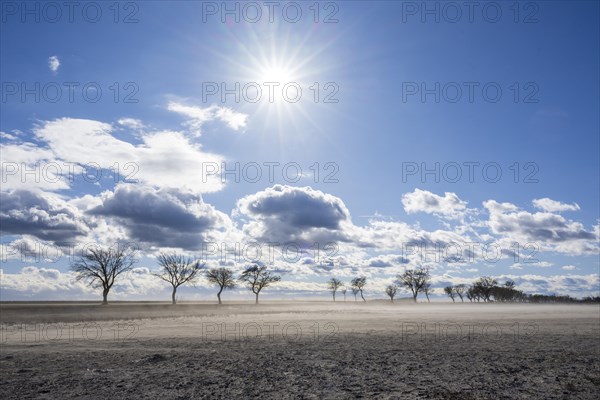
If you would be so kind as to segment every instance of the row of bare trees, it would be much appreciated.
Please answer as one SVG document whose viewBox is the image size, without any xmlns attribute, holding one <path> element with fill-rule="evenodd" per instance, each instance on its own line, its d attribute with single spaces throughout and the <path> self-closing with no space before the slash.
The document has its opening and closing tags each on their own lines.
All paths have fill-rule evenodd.
<svg viewBox="0 0 600 400">
<path fill-rule="evenodd" d="M 179 287 L 188 284 L 195 284 L 199 278 L 204 277 L 212 284 L 217 285 L 219 289 L 217 294 L 218 304 L 222 304 L 221 295 L 223 290 L 235 288 L 236 284 L 236 279 L 232 270 L 226 268 L 204 269 L 204 265 L 199 260 L 176 253 L 161 253 L 156 257 L 161 270 L 153 275 L 172 285 L 172 304 L 176 304 L 176 294 Z M 103 298 L 103 305 L 108 304 L 108 295 L 118 276 L 133 269 L 135 261 L 131 252 L 126 250 L 114 249 L 91 248 L 77 261 L 71 267 L 77 280 L 86 282 L 94 288 L 102 288 Z M 270 285 L 282 279 L 268 270 L 265 265 L 253 264 L 245 269 L 240 275 L 237 280 L 247 286 L 255 295 L 255 303 L 258 304 L 260 292 Z"/>
<path fill-rule="evenodd" d="M 234 288 L 237 282 L 244 284 L 255 296 L 255 303 L 258 304 L 261 291 L 272 284 L 280 281 L 281 277 L 267 270 L 266 266 L 258 264 L 249 265 L 236 279 L 233 271 L 227 268 L 204 269 L 204 265 L 199 260 L 176 253 L 160 253 L 157 258 L 160 270 L 153 275 L 172 285 L 172 304 L 176 304 L 176 294 L 179 287 L 188 284 L 195 284 L 202 276 L 211 284 L 218 286 L 218 303 L 222 304 L 221 295 L 224 290 Z M 120 275 L 133 269 L 135 261 L 132 253 L 126 250 L 94 248 L 90 248 L 82 257 L 71 266 L 77 280 L 84 281 L 97 289 L 102 289 L 103 305 L 108 304 L 108 295 L 116 280 Z M 569 297 L 534 295 L 528 295 L 515 288 L 515 282 L 509 280 L 502 285 L 498 285 L 497 279 L 485 276 L 478 279 L 469 286 L 462 284 L 444 287 L 444 292 L 455 302 L 457 298 L 464 302 L 465 297 L 472 302 L 488 302 L 492 301 L 505 302 L 548 302 L 577 301 Z M 414 269 L 410 269 L 398 275 L 394 283 L 386 287 L 385 291 L 392 303 L 400 287 L 410 292 L 415 303 L 419 294 L 423 293 L 429 302 L 431 290 L 431 277 L 429 268 L 421 267 Z M 356 302 L 358 293 L 365 303 L 364 290 L 367 284 L 367 277 L 361 276 L 351 280 L 349 285 Z M 335 302 L 337 291 L 341 292 L 346 300 L 347 286 L 335 277 L 326 282 Z M 590 298 L 584 300 L 598 302 L 599 298 Z"/>
<path fill-rule="evenodd" d="M 515 289 L 515 281 L 506 281 L 504 285 L 499 286 L 497 280 L 491 277 L 484 276 L 478 279 L 470 286 L 463 284 L 445 287 L 444 292 L 455 302 L 458 297 L 463 302 L 465 297 L 470 301 L 483 302 L 495 301 L 504 302 L 524 301 L 528 300 L 533 301 L 538 298 L 534 296 L 528 296 L 522 291 Z M 415 303 L 420 293 L 424 294 L 429 302 L 432 289 L 430 269 L 426 267 L 419 268 L 406 270 L 404 273 L 398 275 L 394 283 L 386 287 L 385 292 L 393 304 L 393 302 L 400 287 L 410 292 Z M 362 292 L 366 283 L 366 277 L 356 278 L 351 281 L 351 287 L 356 296 L 359 290 L 363 299 Z M 335 302 L 335 295 L 337 290 L 343 286 L 343 282 L 335 278 L 331 278 L 328 282 L 329 289 L 333 294 L 333 299 Z M 341 291 L 345 294 L 345 288 Z"/>
<path fill-rule="evenodd" d="M 219 305 L 222 303 L 221 295 L 224 290 L 236 287 L 236 279 L 232 270 L 225 268 L 219 268 L 204 270 L 204 265 L 199 260 L 176 253 L 160 253 L 157 258 L 161 271 L 152 274 L 172 286 L 172 304 L 176 304 L 176 296 L 178 288 L 187 284 L 195 284 L 200 277 L 205 277 L 209 283 L 218 286 L 217 296 Z M 133 269 L 135 260 L 131 252 L 126 250 L 114 249 L 91 248 L 71 266 L 77 280 L 85 281 L 95 288 L 102 288 L 104 306 L 108 303 L 108 295 L 118 276 Z M 425 293 L 429 302 L 429 295 L 431 286 L 429 270 L 425 267 L 413 270 L 408 270 L 397 277 L 396 284 L 391 285 L 386 288 L 386 293 L 392 301 L 396 295 L 399 285 L 411 291 L 415 303 L 419 293 Z M 265 265 L 253 264 L 245 269 L 240 275 L 237 280 L 247 286 L 255 295 L 255 303 L 258 304 L 260 291 L 282 278 L 267 270 Z M 350 287 L 356 302 L 358 293 L 365 303 L 364 290 L 368 280 L 364 275 L 351 280 Z M 332 277 L 328 282 L 328 289 L 332 292 L 334 302 L 338 291 L 342 293 L 345 301 L 347 289 L 342 281 Z"/>
<path fill-rule="evenodd" d="M 503 285 L 498 285 L 497 280 L 491 277 L 485 276 L 478 279 L 469 286 L 463 284 L 452 286 L 448 286 L 444 288 L 445 293 L 451 298 L 454 303 L 458 297 L 463 303 L 465 297 L 471 302 L 488 302 L 492 301 L 503 302 L 519 302 L 526 301 L 528 297 L 525 293 L 519 290 L 515 289 L 515 282 L 510 280 L 506 281 Z"/>
<path fill-rule="evenodd" d="M 515 288 L 515 282 L 511 280 L 507 280 L 504 284 L 499 284 L 497 280 L 491 277 L 485 276 L 478 279 L 468 286 L 464 284 L 444 287 L 445 293 L 451 298 L 454 303 L 458 297 L 463 303 L 465 298 L 472 302 L 491 302 L 491 301 L 504 303 L 509 302 L 551 303 L 565 303 L 580 302 L 589 303 L 600 302 L 600 297 L 588 297 L 581 299 L 576 299 L 566 295 L 560 295 L 552 294 L 548 295 L 534 294 L 527 294 L 522 291 Z"/>
<path fill-rule="evenodd" d="M 367 283 L 367 278 L 363 276 L 364 277 L 357 277 L 351 280 L 350 284 L 350 288 L 355 298 L 355 301 L 357 301 L 357 295 L 360 293 L 362 300 L 366 302 L 363 293 L 365 287 Z M 336 293 L 338 290 L 342 293 L 344 297 L 344 301 L 346 300 L 346 296 L 347 290 L 344 283 L 336 278 L 331 278 L 327 283 L 329 289 L 332 293 L 333 297 L 333 301 L 336 301 Z"/>
<path fill-rule="evenodd" d="M 392 284 L 386 287 L 385 292 L 390 298 L 392 303 L 397 293 L 399 287 L 403 287 L 411 292 L 414 301 L 416 302 L 418 294 L 422 293 L 426 295 L 428 302 L 431 291 L 431 276 L 428 268 L 422 267 L 415 269 L 407 270 L 402 274 L 398 275 L 396 281 Z M 350 283 L 350 287 L 355 297 L 355 302 L 357 299 L 357 294 L 360 293 L 362 300 L 366 301 L 363 294 L 364 289 L 367 283 L 367 278 L 363 276 L 352 279 Z M 327 282 L 329 290 L 332 292 L 334 302 L 336 299 L 336 293 L 339 289 L 344 296 L 345 301 L 346 289 L 344 283 L 336 278 L 332 278 Z"/>
</svg>

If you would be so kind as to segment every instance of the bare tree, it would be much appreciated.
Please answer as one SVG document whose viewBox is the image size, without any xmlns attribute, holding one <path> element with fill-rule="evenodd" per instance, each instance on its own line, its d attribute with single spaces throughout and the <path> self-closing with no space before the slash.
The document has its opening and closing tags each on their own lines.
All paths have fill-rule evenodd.
<svg viewBox="0 0 600 400">
<path fill-rule="evenodd" d="M 393 284 L 386 287 L 386 294 L 390 297 L 392 304 L 395 296 L 397 292 L 397 285 Z"/>
<path fill-rule="evenodd" d="M 192 283 L 199 277 L 199 273 L 204 265 L 199 262 L 201 261 L 179 254 L 173 253 L 169 254 L 165 253 L 160 253 L 157 258 L 158 262 L 162 269 L 161 273 L 154 273 L 153 275 L 171 284 L 172 286 L 172 304 L 176 305 L 176 293 L 178 288 L 183 285 L 188 283 Z"/>
<path fill-rule="evenodd" d="M 221 298 L 221 294 L 224 289 L 230 289 L 235 287 L 234 273 L 230 269 L 224 268 L 219 268 L 217 269 L 210 269 L 206 271 L 205 275 L 207 279 L 210 283 L 215 284 L 219 286 L 219 290 L 217 294 L 218 300 L 218 304 L 222 304 Z"/>
<path fill-rule="evenodd" d="M 346 297 L 347 289 L 346 287 L 342 287 L 344 288 L 340 289 L 340 292 L 343 294 L 344 298 L 344 302 L 346 301 Z"/>
<path fill-rule="evenodd" d="M 398 276 L 398 283 L 411 291 L 413 299 L 416 303 L 418 294 L 423 291 L 425 285 L 429 282 L 430 278 L 429 270 L 426 268 L 419 268 L 415 269 L 407 270 L 402 274 Z"/>
<path fill-rule="evenodd" d="M 423 290 L 423 292 L 426 296 L 428 302 L 430 302 L 429 294 L 430 294 L 432 290 L 430 282 L 426 282 L 423 286 L 422 292 Z"/>
<path fill-rule="evenodd" d="M 455 301 L 455 288 L 452 286 L 448 286 L 444 288 L 444 292 L 451 298 L 454 303 Z"/>
<path fill-rule="evenodd" d="M 352 292 L 355 298 L 355 303 L 357 300 L 357 294 L 359 293 L 359 289 L 356 287 L 352 286 L 351 289 Z"/>
<path fill-rule="evenodd" d="M 335 278 L 331 278 L 327 283 L 328 283 L 328 289 L 332 292 L 333 296 L 333 301 L 335 301 L 335 298 L 337 290 L 343 285 L 343 282 Z"/>
<path fill-rule="evenodd" d="M 457 295 L 461 300 L 461 302 L 464 302 L 464 300 L 463 296 L 467 290 L 467 289 L 466 285 L 462 284 L 460 284 L 454 286 L 453 290 L 456 296 Z"/>
<path fill-rule="evenodd" d="M 524 297 L 524 293 L 522 291 L 515 289 L 515 282 L 511 280 L 507 280 L 503 286 L 497 286 L 493 287 L 491 291 L 491 295 L 494 299 L 494 301 L 505 302 L 509 302 L 518 301 Z"/>
<path fill-rule="evenodd" d="M 255 304 L 258 304 L 258 299 L 260 291 L 264 288 L 268 286 L 281 280 L 281 276 L 274 275 L 268 271 L 266 266 L 261 266 L 256 264 L 249 267 L 244 270 L 238 279 L 243 282 L 247 284 L 249 289 L 256 295 L 256 299 Z"/>
<path fill-rule="evenodd" d="M 363 290 L 366 285 L 366 282 L 367 278 L 365 277 L 358 277 L 353 279 L 352 279 L 351 283 L 352 287 L 357 289 L 357 292 L 360 292 L 361 297 L 366 303 L 366 299 L 365 299 L 363 294 Z"/>
<path fill-rule="evenodd" d="M 469 286 L 465 293 L 465 295 L 471 303 L 472 302 L 477 299 L 477 301 L 479 301 L 479 297 L 478 296 L 477 291 L 474 286 Z"/>
<path fill-rule="evenodd" d="M 118 276 L 132 269 L 135 261 L 131 252 L 127 250 L 115 249 L 111 248 L 105 249 L 98 247 L 88 249 L 77 261 L 72 264 L 71 269 L 75 273 L 77 281 L 87 281 L 89 285 L 95 288 L 102 287 L 103 293 L 103 306 L 108 304 L 107 296 L 115 281 Z"/>
<path fill-rule="evenodd" d="M 493 288 L 497 285 L 497 280 L 487 276 L 483 276 L 473 283 L 473 287 L 475 291 L 476 297 L 479 301 L 478 297 L 481 297 L 485 302 L 489 302 L 492 292 Z"/>
</svg>

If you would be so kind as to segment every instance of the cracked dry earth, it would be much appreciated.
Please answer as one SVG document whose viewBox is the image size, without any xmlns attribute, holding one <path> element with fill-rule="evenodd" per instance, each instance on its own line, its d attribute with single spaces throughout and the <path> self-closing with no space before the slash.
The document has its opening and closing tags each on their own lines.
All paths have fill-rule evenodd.
<svg viewBox="0 0 600 400">
<path fill-rule="evenodd" d="M 296 340 L 279 337 L 239 337 L 203 336 L 198 333 L 197 319 L 145 321 L 140 330 L 148 334 L 124 340 L 77 341 L 62 343 L 24 343 L 4 341 L 0 357 L 0 399 L 66 399 L 70 398 L 113 399 L 266 398 L 271 399 L 314 398 L 348 399 L 352 398 L 411 399 L 596 399 L 600 389 L 600 365 L 597 320 L 555 321 L 549 318 L 537 321 L 538 330 L 534 334 L 517 336 L 510 334 L 465 337 L 441 336 L 432 331 L 409 335 L 373 322 L 390 318 L 388 314 L 377 316 L 370 312 L 372 319 L 368 326 L 358 324 L 359 311 L 338 318 L 339 332 L 317 338 L 306 335 Z M 166 337 L 158 327 L 194 325 L 193 334 L 188 331 L 177 337 Z M 277 319 L 271 314 L 269 321 Z"/>
</svg>

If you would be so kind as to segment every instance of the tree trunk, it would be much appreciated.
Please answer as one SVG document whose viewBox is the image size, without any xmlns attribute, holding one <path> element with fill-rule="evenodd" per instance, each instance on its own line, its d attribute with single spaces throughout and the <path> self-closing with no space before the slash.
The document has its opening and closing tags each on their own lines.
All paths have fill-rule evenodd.
<svg viewBox="0 0 600 400">
<path fill-rule="evenodd" d="M 392 296 L 391 301 L 392 304 L 394 301 Z"/>
<path fill-rule="evenodd" d="M 221 294 L 223 290 L 223 287 L 221 287 L 221 288 L 217 294 L 218 300 L 218 304 L 222 304 L 221 298 Z"/>
<path fill-rule="evenodd" d="M 107 297 L 109 292 L 109 290 L 108 288 L 104 288 L 103 291 L 103 300 L 102 305 L 108 305 Z"/>
<path fill-rule="evenodd" d="M 172 298 L 172 304 L 175 305 L 176 303 L 176 295 L 177 287 L 173 287 Z"/>
<path fill-rule="evenodd" d="M 335 303 L 335 296 L 336 294 L 334 290 L 333 295 L 333 300 Z"/>
<path fill-rule="evenodd" d="M 429 296 L 427 292 L 426 294 L 426 297 L 428 302 L 430 302 Z"/>
<path fill-rule="evenodd" d="M 360 291 L 361 297 L 363 300 L 364 301 L 366 302 L 366 299 L 364 298 L 362 290 Z"/>
<path fill-rule="evenodd" d="M 417 301 L 417 297 L 418 293 L 414 293 L 413 295 L 413 299 L 416 304 Z"/>
<path fill-rule="evenodd" d="M 258 301 L 259 293 L 256 293 L 256 295 L 255 304 L 259 304 L 259 299 Z"/>
</svg>

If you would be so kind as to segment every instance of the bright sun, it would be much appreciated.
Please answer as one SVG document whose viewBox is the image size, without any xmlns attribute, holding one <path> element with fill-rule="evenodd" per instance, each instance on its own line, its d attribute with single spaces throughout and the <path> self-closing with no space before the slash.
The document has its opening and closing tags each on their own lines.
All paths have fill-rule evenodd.
<svg viewBox="0 0 600 400">
<path fill-rule="evenodd" d="M 274 66 L 276 67 L 265 67 L 260 73 L 260 83 L 267 82 L 276 82 L 282 85 L 287 84 L 285 83 L 295 82 L 297 78 L 295 75 L 294 71 L 288 68 L 284 67 Z"/>
<path fill-rule="evenodd" d="M 326 89 L 325 84 L 329 82 L 326 73 L 332 68 L 330 59 L 325 51 L 335 39 L 319 40 L 320 46 L 309 46 L 314 31 L 308 31 L 304 37 L 290 36 L 290 33 L 270 25 L 259 35 L 238 37 L 238 32 L 230 31 L 233 39 L 236 43 L 236 52 L 223 54 L 228 70 L 228 88 L 233 87 L 233 82 L 238 83 L 240 93 L 239 97 L 241 105 L 237 107 L 252 113 L 255 128 L 270 135 L 274 133 L 282 137 L 293 127 L 305 127 L 310 126 L 310 130 L 322 132 L 314 120 L 317 110 L 331 107 L 324 100 L 326 95 L 331 92 L 330 84 Z M 263 124 L 259 129 L 257 121 Z"/>
</svg>

